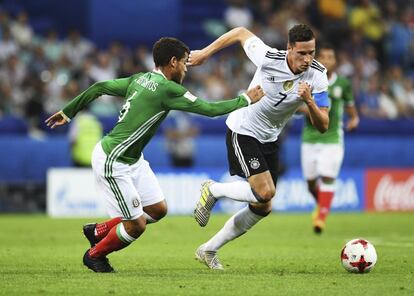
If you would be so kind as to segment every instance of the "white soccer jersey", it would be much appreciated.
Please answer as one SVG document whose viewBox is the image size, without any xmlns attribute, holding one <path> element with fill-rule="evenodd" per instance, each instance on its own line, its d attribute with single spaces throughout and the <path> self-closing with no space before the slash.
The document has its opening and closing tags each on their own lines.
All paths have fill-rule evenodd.
<svg viewBox="0 0 414 296">
<path fill-rule="evenodd" d="M 248 39 L 244 45 L 244 49 L 248 57 L 257 67 L 255 74 L 248 88 L 260 85 L 266 94 L 260 101 L 245 108 L 238 109 L 230 114 L 226 121 L 227 126 L 236 133 L 251 136 L 263 143 L 276 141 L 282 129 L 303 101 L 298 95 L 298 84 L 301 80 L 311 85 L 313 94 L 326 92 L 328 88 L 328 81 L 325 68 L 314 59 L 311 65 L 306 71 L 299 74 L 293 74 L 287 63 L 287 51 L 274 49 L 264 44 L 262 40 L 255 36 Z"/>
</svg>

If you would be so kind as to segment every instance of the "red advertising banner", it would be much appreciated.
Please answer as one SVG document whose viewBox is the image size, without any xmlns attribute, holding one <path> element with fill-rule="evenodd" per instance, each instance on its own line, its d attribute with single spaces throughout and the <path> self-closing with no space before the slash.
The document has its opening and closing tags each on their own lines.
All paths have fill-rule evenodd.
<svg viewBox="0 0 414 296">
<path fill-rule="evenodd" d="M 414 211 L 414 169 L 367 169 L 365 177 L 366 190 L 365 195 L 365 208 L 369 211 Z"/>
</svg>

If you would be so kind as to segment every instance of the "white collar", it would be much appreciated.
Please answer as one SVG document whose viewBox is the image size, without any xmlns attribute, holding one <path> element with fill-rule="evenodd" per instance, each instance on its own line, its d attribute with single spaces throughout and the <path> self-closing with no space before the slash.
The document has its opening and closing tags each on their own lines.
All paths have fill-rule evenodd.
<svg viewBox="0 0 414 296">
<path fill-rule="evenodd" d="M 153 72 L 161 75 L 166 79 L 167 79 L 167 78 L 161 70 L 157 69 L 153 69 Z"/>
</svg>

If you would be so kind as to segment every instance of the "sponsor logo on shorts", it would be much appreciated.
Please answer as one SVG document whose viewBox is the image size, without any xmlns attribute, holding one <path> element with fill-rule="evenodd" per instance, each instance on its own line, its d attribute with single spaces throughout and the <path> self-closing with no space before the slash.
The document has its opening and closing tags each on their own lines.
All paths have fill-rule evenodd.
<svg viewBox="0 0 414 296">
<path fill-rule="evenodd" d="M 138 206 L 139 208 L 140 203 L 138 199 L 136 198 L 132 201 L 133 207 L 137 208 Z"/>
<path fill-rule="evenodd" d="M 258 169 L 260 167 L 260 163 L 257 158 L 253 158 L 251 159 L 250 159 L 249 163 L 251 168 L 254 169 Z"/>
</svg>

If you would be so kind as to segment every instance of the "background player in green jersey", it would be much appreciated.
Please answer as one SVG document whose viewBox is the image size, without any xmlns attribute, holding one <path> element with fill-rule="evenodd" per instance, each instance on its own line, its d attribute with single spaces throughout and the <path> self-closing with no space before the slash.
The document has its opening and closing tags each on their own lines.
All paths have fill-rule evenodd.
<svg viewBox="0 0 414 296">
<path fill-rule="evenodd" d="M 313 215 L 313 225 L 315 233 L 321 233 L 324 229 L 327 216 L 329 212 L 335 189 L 335 180 L 338 176 L 344 153 L 343 142 L 343 132 L 342 121 L 344 108 L 349 117 L 345 130 L 349 131 L 357 127 L 359 123 L 359 118 L 354 103 L 350 81 L 343 77 L 337 75 L 335 71 L 336 61 L 334 50 L 332 46 L 325 44 L 320 47 L 317 58 L 327 69 L 327 73 L 329 81 L 329 86 L 328 90 L 331 103 L 329 113 L 329 128 L 325 133 L 321 134 L 317 129 L 313 127 L 307 115 L 302 137 L 301 157 L 303 174 L 307 181 L 309 190 L 315 199 L 317 206 Z M 307 108 L 305 107 L 301 110 L 307 114 Z"/>
<path fill-rule="evenodd" d="M 116 126 L 95 147 L 92 157 L 92 167 L 99 196 L 105 199 L 107 210 L 112 219 L 102 223 L 85 224 L 83 231 L 91 246 L 84 254 L 83 263 L 95 272 L 110 272 L 114 271 L 105 255 L 126 247 L 140 236 L 145 230 L 146 224 L 157 222 L 167 214 L 167 206 L 159 184 L 147 161 L 143 158 L 142 151 L 170 110 L 181 110 L 211 116 L 216 116 L 225 114 L 258 101 L 264 94 L 260 87 L 256 87 L 233 99 L 211 103 L 196 97 L 181 85 L 187 70 L 186 66 L 189 50 L 185 44 L 174 38 L 162 38 L 154 44 L 153 56 L 156 67 L 152 72 L 138 73 L 130 77 L 96 83 L 71 101 L 61 110 L 46 120 L 47 125 L 52 128 L 68 123 L 78 112 L 95 99 L 104 94 L 125 97 L 126 101 L 121 111 Z"/>
</svg>

